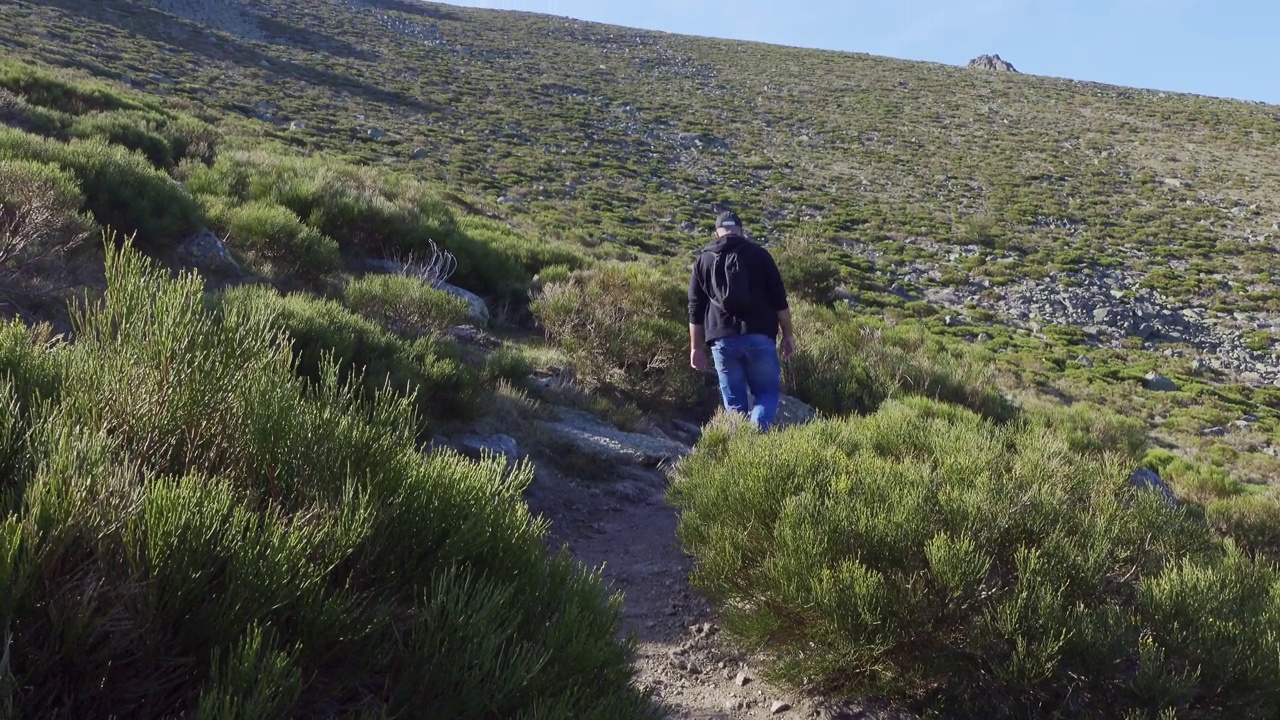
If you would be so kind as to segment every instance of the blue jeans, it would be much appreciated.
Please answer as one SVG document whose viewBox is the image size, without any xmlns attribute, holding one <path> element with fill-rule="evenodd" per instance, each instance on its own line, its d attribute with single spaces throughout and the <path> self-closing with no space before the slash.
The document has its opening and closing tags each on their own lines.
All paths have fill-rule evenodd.
<svg viewBox="0 0 1280 720">
<path fill-rule="evenodd" d="M 773 424 L 777 411 L 781 389 L 780 375 L 781 371 L 776 342 L 766 335 L 747 334 L 718 339 L 710 346 L 725 408 L 746 415 L 762 430 L 767 430 Z M 749 406 L 748 389 L 754 398 L 754 407 Z"/>
</svg>

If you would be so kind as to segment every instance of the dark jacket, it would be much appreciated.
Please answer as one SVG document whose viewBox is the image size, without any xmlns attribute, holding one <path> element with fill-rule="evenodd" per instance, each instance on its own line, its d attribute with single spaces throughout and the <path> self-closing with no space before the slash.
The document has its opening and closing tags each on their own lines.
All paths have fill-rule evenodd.
<svg viewBox="0 0 1280 720">
<path fill-rule="evenodd" d="M 689 324 L 704 326 L 706 343 L 710 344 L 723 337 L 740 334 L 761 334 L 776 340 L 779 328 L 777 313 L 789 308 L 787 296 L 778 268 L 767 250 L 751 241 L 739 236 L 727 236 L 716 240 L 702 249 L 702 253 L 692 266 L 688 294 Z M 712 253 L 738 243 L 742 244 L 739 253 L 746 267 L 755 302 L 745 317 L 734 317 L 712 304 L 708 292 L 711 286 L 711 274 L 714 258 Z"/>
</svg>

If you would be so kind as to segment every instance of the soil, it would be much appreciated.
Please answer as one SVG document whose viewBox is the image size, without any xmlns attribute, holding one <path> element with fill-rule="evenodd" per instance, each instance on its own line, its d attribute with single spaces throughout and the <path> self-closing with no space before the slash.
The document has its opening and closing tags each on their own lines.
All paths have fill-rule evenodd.
<svg viewBox="0 0 1280 720">
<path fill-rule="evenodd" d="M 677 514 L 663 499 L 667 480 L 661 472 L 621 468 L 617 480 L 607 483 L 579 482 L 540 468 L 527 496 L 532 511 L 549 519 L 551 547 L 566 547 L 589 568 L 600 568 L 610 590 L 624 593 L 622 634 L 635 633 L 639 643 L 635 660 L 639 685 L 650 688 L 673 720 L 735 720 L 743 718 L 910 720 L 913 716 L 893 711 L 832 702 L 787 691 L 761 680 L 759 658 L 742 653 L 720 630 L 714 610 L 688 583 L 694 562 L 681 551 L 676 536 Z"/>
</svg>

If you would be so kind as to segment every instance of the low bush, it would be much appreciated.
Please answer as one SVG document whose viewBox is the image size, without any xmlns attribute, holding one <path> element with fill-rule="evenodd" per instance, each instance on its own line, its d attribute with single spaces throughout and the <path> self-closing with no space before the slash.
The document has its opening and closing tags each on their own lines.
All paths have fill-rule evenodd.
<svg viewBox="0 0 1280 720">
<path fill-rule="evenodd" d="M 93 219 L 81 210 L 84 200 L 75 178 L 68 173 L 54 166 L 35 162 L 0 160 L 0 287 L 12 285 L 16 281 L 42 275 L 54 278 L 62 274 L 62 268 L 68 256 L 82 246 L 94 228 Z"/>
<path fill-rule="evenodd" d="M 1280 561 L 1280 498 L 1273 492 L 1268 494 L 1235 495 L 1213 500 L 1206 506 L 1206 517 L 1210 527 L 1220 535 L 1231 537 L 1245 551 L 1262 554 Z"/>
<path fill-rule="evenodd" d="M 65 113 L 29 104 L 24 98 L 0 87 L 0 124 L 6 125 L 35 134 L 49 136 L 59 136 L 66 132 L 72 121 L 72 117 Z"/>
<path fill-rule="evenodd" d="M 1206 506 L 1215 500 L 1236 496 L 1245 492 L 1244 484 L 1233 478 L 1222 468 L 1181 458 L 1165 450 L 1155 449 L 1146 454 L 1142 465 L 1156 472 L 1169 484 L 1180 499 L 1202 506 Z"/>
<path fill-rule="evenodd" d="M 918 324 L 905 324 L 889 327 L 877 320 L 858 316 L 845 309 L 826 309 L 795 302 L 793 312 L 798 347 L 792 362 L 796 396 L 819 410 L 834 415 L 872 412 L 888 399 L 906 396 L 924 396 L 963 405 L 994 419 L 1010 419 L 1017 410 L 990 381 L 990 367 L 976 350 L 947 342 Z"/>
<path fill-rule="evenodd" d="M 768 248 L 774 257 L 789 295 L 819 305 L 825 305 L 833 301 L 841 276 L 840 268 L 833 259 L 831 246 L 818 240 L 801 237 L 789 237 L 776 246 Z"/>
<path fill-rule="evenodd" d="M 213 161 L 221 136 L 215 128 L 191 116 L 167 110 L 148 100 L 133 99 L 103 83 L 86 80 L 71 80 L 32 66 L 19 63 L 2 63 L 0 67 L 0 121 L 34 133 L 62 140 L 73 138 L 95 138 L 143 153 L 155 168 L 170 170 L 187 157 L 207 165 Z"/>
<path fill-rule="evenodd" d="M 31 104 L 75 115 L 93 112 L 116 110 L 158 110 L 158 105 L 130 97 L 118 89 L 102 82 L 86 80 L 73 80 L 45 69 L 24 62 L 4 61 L 0 63 L 0 87 L 26 98 Z"/>
<path fill-rule="evenodd" d="M 483 373 L 485 381 L 494 385 L 504 382 L 517 389 L 526 385 L 533 370 L 533 366 L 527 355 L 518 348 L 505 346 L 496 350 L 486 358 Z"/>
<path fill-rule="evenodd" d="M 79 141 L 68 144 L 35 136 L 15 129 L 0 127 L 0 160 L 19 160 L 58 165 L 75 175 L 85 199 L 85 205 L 98 224 L 125 237 L 135 237 L 139 248 L 149 251 L 160 250 L 191 234 L 203 221 L 199 206 L 173 179 L 151 166 L 141 156 L 98 139 Z"/>
<path fill-rule="evenodd" d="M 584 267 L 589 263 L 581 253 L 567 245 L 523 234 L 500 222 L 479 216 L 464 216 L 458 220 L 459 232 L 471 242 L 480 244 L 494 254 L 514 262 L 521 272 L 520 283 L 523 284 L 546 269 L 554 267 L 576 270 Z"/>
<path fill-rule="evenodd" d="M 713 424 L 678 470 L 669 495 L 681 514 L 679 538 L 696 560 L 694 580 L 720 608 L 726 628 L 750 647 L 766 650 L 774 678 L 841 696 L 889 695 L 921 711 L 995 718 L 1133 717 L 1274 717 L 1280 710 L 1280 599 L 1276 567 L 1217 546 L 1202 522 L 1170 505 L 1158 494 L 1129 487 L 1123 455 L 1081 454 L 1059 433 L 1027 423 L 997 424 L 957 405 L 914 398 L 887 402 L 874 414 L 822 421 L 763 435 L 748 425 Z"/>
<path fill-rule="evenodd" d="M 250 256 L 267 274 L 277 277 L 296 277 L 309 282 L 336 272 L 342 264 L 337 243 L 313 228 L 306 225 L 287 208 L 262 202 L 255 202 L 232 208 L 227 212 L 226 221 L 230 245 Z"/>
<path fill-rule="evenodd" d="M 473 418 L 477 412 L 482 390 L 478 373 L 447 353 L 444 346 L 425 337 L 411 343 L 395 336 L 387 330 L 331 300 L 296 293 L 282 296 L 267 288 L 242 286 L 229 290 L 219 300 L 226 312 L 263 314 L 288 333 L 299 373 L 314 383 L 322 382 L 330 359 L 336 365 L 340 385 L 357 385 L 368 399 L 387 387 L 400 396 L 413 398 L 419 415 L 426 421 L 435 422 Z"/>
<path fill-rule="evenodd" d="M 433 287 L 416 278 L 402 275 L 367 275 L 351 281 L 345 288 L 344 303 L 354 312 L 400 335 L 413 338 L 467 323 L 471 309 L 465 300 L 453 294 Z"/>
<path fill-rule="evenodd" d="M 697 399 L 700 388 L 697 375 L 688 366 L 687 294 L 683 286 L 658 272 L 637 264 L 603 263 L 572 274 L 567 281 L 548 283 L 536 297 L 531 309 L 545 329 L 548 338 L 561 346 L 571 359 L 584 386 L 619 393 L 650 408 L 666 405 L 685 405 Z"/>
<path fill-rule="evenodd" d="M 15 351 L 14 331 L 0 331 L 0 373 L 23 377 L 0 387 L 0 404 L 19 386 L 33 386 L 31 352 L 57 355 L 64 393 L 44 407 L 25 453 L 33 473 L 0 528 L 0 622 L 11 629 L 0 701 L 15 717 L 364 717 L 657 718 L 649 699 L 633 687 L 628 644 L 617 642 L 618 603 L 604 594 L 599 575 L 577 571 L 567 554 L 546 556 L 545 526 L 533 518 L 520 497 L 532 474 L 527 465 L 507 469 L 500 459 L 475 464 L 449 452 L 424 456 L 412 440 L 413 409 L 405 399 L 381 392 L 368 404 L 336 382 L 337 370 L 325 363 L 318 383 L 301 383 L 292 372 L 292 353 L 261 304 L 225 306 L 211 315 L 197 277 L 169 280 L 133 254 L 108 255 L 106 304 L 78 313 L 75 345 Z"/>
<path fill-rule="evenodd" d="M 344 252 L 380 257 L 431 254 L 437 247 L 453 255 L 457 264 L 451 281 L 474 292 L 507 301 L 523 302 L 531 273 L 524 268 L 573 259 L 566 254 L 538 248 L 538 243 L 514 241 L 510 230 L 499 232 L 496 226 L 476 220 L 469 222 L 476 235 L 464 231 L 446 203 L 415 180 L 377 170 L 310 158 L 287 157 L 260 150 L 222 153 L 210 167 L 197 166 L 186 169 L 185 185 L 193 193 L 231 198 L 235 204 L 253 201 L 271 202 L 288 208 L 310 226 L 337 241 Z"/>
<path fill-rule="evenodd" d="M 1081 401 L 1068 405 L 1041 405 L 1025 408 L 1021 416 L 1034 426 L 1045 428 L 1062 437 L 1076 453 L 1099 455 L 1109 453 L 1117 453 L 1135 466 L 1143 460 L 1149 444 L 1149 439 L 1146 426 L 1141 420 L 1123 415 L 1094 403 Z"/>
<path fill-rule="evenodd" d="M 69 131 L 72 137 L 83 139 L 94 138 L 141 153 L 154 167 L 164 170 L 175 166 L 174 150 L 168 140 L 159 132 L 160 116 L 150 113 L 116 111 L 83 115 L 74 119 Z"/>
<path fill-rule="evenodd" d="M 32 416 L 41 402 L 56 401 L 61 384 L 60 357 L 46 350 L 52 343 L 47 327 L 28 328 L 20 321 L 15 319 L 0 325 L 0 496 L 11 500 L 19 496 L 35 470 L 28 445 L 29 436 L 33 428 Z"/>
</svg>

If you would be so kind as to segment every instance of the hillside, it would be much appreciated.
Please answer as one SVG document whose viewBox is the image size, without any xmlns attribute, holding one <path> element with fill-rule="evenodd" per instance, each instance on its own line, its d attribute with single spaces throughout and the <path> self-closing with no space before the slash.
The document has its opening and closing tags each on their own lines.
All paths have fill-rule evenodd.
<svg viewBox="0 0 1280 720">
<path fill-rule="evenodd" d="M 1201 384 L 1239 384 L 1241 402 L 1271 405 L 1280 365 L 1274 356 L 1280 293 L 1272 278 L 1280 176 L 1268 160 L 1280 138 L 1280 109 L 1257 104 L 844 54 L 681 37 L 516 13 L 496 13 L 414 2 L 76 2 L 49 0 L 6 4 L 0 15 L 12 31 L 2 41 L 12 54 L 78 67 L 218 113 L 234 113 L 237 131 L 272 138 L 304 152 L 398 165 L 467 194 L 468 201 L 523 228 L 623 258 L 633 253 L 679 256 L 699 243 L 717 207 L 733 205 L 761 238 L 812 237 L 834 245 L 859 308 L 910 308 L 969 323 L 958 334 L 995 337 L 997 350 L 1027 349 L 1049 361 L 1018 367 L 1021 385 L 1054 385 L 1069 395 L 1088 395 L 1087 387 L 1160 370 L 1195 393 Z M 1190 437 L 1248 414 L 1221 406 L 1216 414 L 1142 408 Z"/>
<path fill-rule="evenodd" d="M 19 627 L 15 669 L 0 668 L 0 698 L 27 712 L 111 712 L 374 717 L 409 706 L 461 717 L 652 717 L 651 694 L 687 713 L 763 714 L 782 692 L 755 682 L 754 672 L 817 699 L 792 710 L 842 716 L 818 701 L 875 698 L 920 712 L 1139 717 L 1264 717 L 1280 704 L 1272 640 L 1280 636 L 1280 601 L 1267 592 L 1280 569 L 1280 289 L 1271 272 L 1280 238 L 1280 107 L 966 67 L 670 35 L 521 13 L 474 10 L 407 0 L 12 0 L 0 14 L 0 314 L 23 321 L 0 330 L 0 461 L 17 509 L 0 530 L 17 583 L 0 589 L 0 612 Z M 787 431 L 760 439 L 716 416 L 713 380 L 687 369 L 684 288 L 689 263 L 720 209 L 734 208 L 777 258 L 794 299 L 800 347 L 787 378 Z M 66 472 L 85 463 L 113 500 L 99 512 Z M 50 660 L 78 645 L 97 648 L 77 674 Z M 563 544 L 603 580 L 541 549 Z M 58 588 L 96 584 L 79 611 Z M 624 630 L 638 634 L 638 661 L 611 640 Z M 204 532 L 227 540 L 220 558 L 198 548 Z M 209 621 L 209 633 L 182 629 L 191 613 Z M 55 680 L 66 702 L 30 689 Z M 1168 491 L 1131 495 L 1132 483 Z"/>
</svg>

